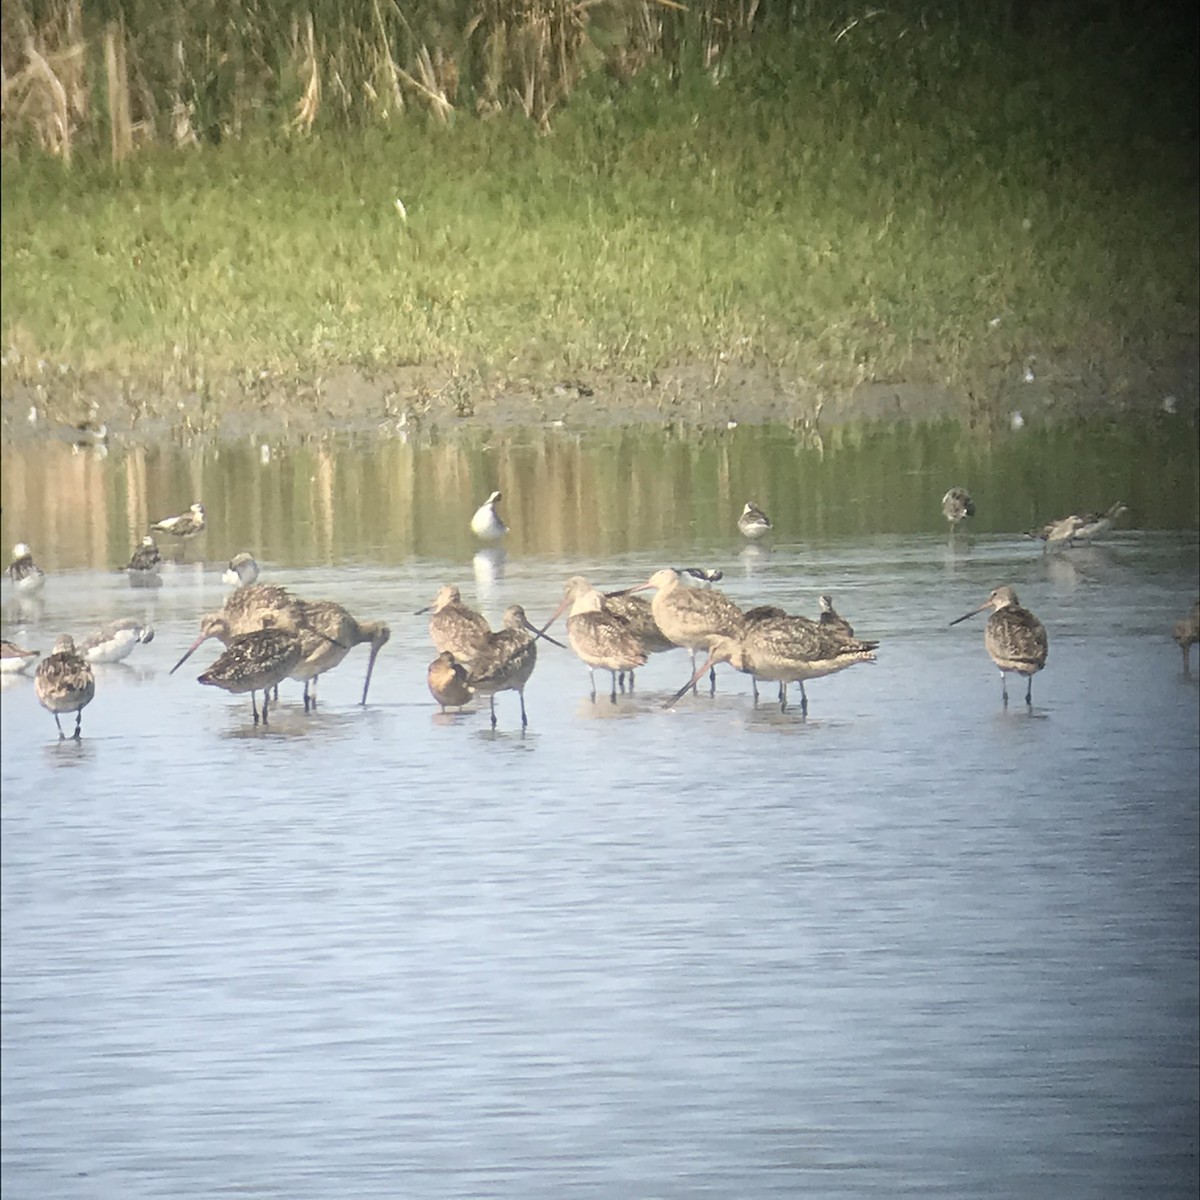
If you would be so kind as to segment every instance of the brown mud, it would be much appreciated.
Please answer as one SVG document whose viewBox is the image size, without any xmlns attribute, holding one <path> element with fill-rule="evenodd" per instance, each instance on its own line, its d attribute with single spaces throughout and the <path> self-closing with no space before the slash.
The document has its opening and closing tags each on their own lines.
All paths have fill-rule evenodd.
<svg viewBox="0 0 1200 1200">
<path fill-rule="evenodd" d="M 0 401 L 0 434 L 10 443 L 32 438 L 94 441 L 102 425 L 104 437 L 139 444 L 193 437 L 236 438 L 251 436 L 305 439 L 338 434 L 451 436 L 458 432 L 544 426 L 579 431 L 638 425 L 697 430 L 778 423 L 808 429 L 852 422 L 918 422 L 952 420 L 987 429 L 1015 424 L 1134 419 L 1174 413 L 1200 422 L 1200 386 L 1197 349 L 1193 344 L 1156 363 L 1133 359 L 1119 364 L 1032 363 L 999 367 L 975 386 L 955 390 L 932 383 L 873 381 L 833 388 L 791 378 L 763 365 L 692 364 L 666 369 L 646 378 L 595 376 L 551 382 L 457 374 L 411 366 L 371 370 L 348 366 L 307 378 L 245 371 L 183 387 L 128 376 L 80 375 L 44 364 L 29 377 L 4 380 Z"/>
</svg>

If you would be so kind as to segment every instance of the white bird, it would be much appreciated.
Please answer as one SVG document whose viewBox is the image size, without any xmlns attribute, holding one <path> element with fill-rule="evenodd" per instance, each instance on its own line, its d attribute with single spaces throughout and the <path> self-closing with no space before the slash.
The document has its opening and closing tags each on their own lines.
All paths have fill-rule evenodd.
<svg viewBox="0 0 1200 1200">
<path fill-rule="evenodd" d="M 470 523 L 471 530 L 478 537 L 485 540 L 494 541 L 501 539 L 509 530 L 496 511 L 496 504 L 501 500 L 501 492 L 495 491 L 489 497 L 475 512 Z"/>
<path fill-rule="evenodd" d="M 123 661 L 138 643 L 149 643 L 154 637 L 153 627 L 134 618 L 123 618 L 107 624 L 79 644 L 76 651 L 93 664 L 109 664 Z"/>
</svg>

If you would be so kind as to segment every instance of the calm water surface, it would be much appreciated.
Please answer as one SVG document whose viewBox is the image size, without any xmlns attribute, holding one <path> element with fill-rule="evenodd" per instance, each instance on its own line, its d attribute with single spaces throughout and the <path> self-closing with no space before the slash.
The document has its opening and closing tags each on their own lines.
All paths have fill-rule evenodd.
<svg viewBox="0 0 1200 1200">
<path fill-rule="evenodd" d="M 27 679 L 2 689 L 2 1186 L 7 1197 L 718 1197 L 797 1196 L 1194 1197 L 1198 1176 L 1198 693 L 1168 632 L 1197 596 L 1195 452 L 1139 458 L 1113 432 L 1076 440 L 1057 473 L 1037 468 L 1039 450 L 938 438 L 800 448 L 781 434 L 635 447 L 619 438 L 475 446 L 277 447 L 265 465 L 257 447 L 74 455 L 64 446 L 4 458 L 3 539 L 30 541 L 52 573 L 38 608 L 20 607 L 4 587 L 4 636 L 41 648 L 118 615 L 150 615 L 158 635 L 123 664 L 100 669 L 81 744 L 60 744 Z M 501 694 L 494 734 L 483 709 L 441 716 L 424 688 L 431 648 L 418 609 L 452 581 L 495 622 L 509 602 L 547 618 L 572 572 L 613 588 L 690 562 L 721 567 L 732 598 L 813 613 L 821 590 L 880 648 L 879 661 L 809 685 L 810 717 L 751 700 L 749 681 L 722 668 L 717 693 L 662 706 L 689 673 L 684 653 L 655 656 L 618 704 L 589 701 L 587 672 L 570 653 L 544 646 L 526 696 L 531 726 L 522 737 L 515 695 Z M 223 562 L 244 546 L 258 553 L 266 578 L 392 624 L 365 709 L 358 705 L 366 648 L 320 681 L 321 708 L 306 717 L 290 684 L 268 731 L 252 727 L 248 701 L 195 684 L 215 648 L 168 676 L 204 613 L 221 605 Z M 1000 582 L 1012 583 L 1050 631 L 1050 662 L 1034 682 L 1034 707 L 1001 708 L 999 679 L 983 649 L 983 620 L 947 627 Z M 146 523 L 201 497 L 213 521 L 151 592 L 115 573 Z M 1085 486 L 1089 507 L 1126 499 L 1135 512 L 1104 544 L 1046 558 L 1018 530 L 1075 507 Z M 475 555 L 464 522 L 495 481 L 513 529 L 501 560 Z M 945 487 L 962 481 L 981 501 L 977 533 L 950 540 L 936 506 Z M 741 502 L 753 496 L 777 519 L 773 542 L 748 549 L 732 529 Z M 1005 481 L 1037 475 L 1038 496 Z"/>
</svg>

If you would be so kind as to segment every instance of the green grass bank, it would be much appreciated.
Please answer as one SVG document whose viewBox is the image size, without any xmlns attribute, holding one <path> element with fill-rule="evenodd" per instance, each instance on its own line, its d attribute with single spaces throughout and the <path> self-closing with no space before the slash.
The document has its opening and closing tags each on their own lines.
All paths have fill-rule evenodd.
<svg viewBox="0 0 1200 1200">
<path fill-rule="evenodd" d="M 3 397 L 11 429 L 35 402 L 53 420 L 162 421 L 211 430 L 234 413 L 297 422 L 514 417 L 743 419 L 827 419 L 872 396 L 918 395 L 973 420 L 1020 408 L 1158 407 L 1166 394 L 1195 409 L 1198 267 L 1195 84 L 1185 49 L 1149 34 L 1133 45 L 1105 25 L 1059 36 L 928 26 L 881 17 L 844 32 L 827 24 L 732 44 L 710 70 L 649 65 L 630 81 L 600 72 L 580 81 L 547 129 L 513 112 L 319 125 L 306 134 L 267 119 L 243 137 L 175 149 L 150 144 L 114 166 L 105 154 L 77 152 L 70 165 L 16 139 L 4 149 L 2 216 Z"/>
</svg>

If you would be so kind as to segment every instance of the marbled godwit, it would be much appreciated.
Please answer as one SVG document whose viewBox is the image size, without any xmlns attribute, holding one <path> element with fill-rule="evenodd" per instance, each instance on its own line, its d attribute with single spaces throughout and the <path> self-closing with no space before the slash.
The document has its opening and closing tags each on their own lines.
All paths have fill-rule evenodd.
<svg viewBox="0 0 1200 1200">
<path fill-rule="evenodd" d="M 143 537 L 141 545 L 134 551 L 125 570 L 131 579 L 146 579 L 157 575 L 160 569 L 162 561 L 162 556 L 153 537 L 147 535 Z"/>
<path fill-rule="evenodd" d="M 470 523 L 471 531 L 481 539 L 492 541 L 500 540 L 509 530 L 496 511 L 496 505 L 502 497 L 500 491 L 494 491 L 484 503 L 475 512 Z"/>
<path fill-rule="evenodd" d="M 994 609 L 985 626 L 985 648 L 1002 674 L 1003 704 L 1007 707 L 1006 673 L 1016 672 L 1027 677 L 1026 705 L 1031 707 L 1032 676 L 1044 667 L 1048 651 L 1048 639 L 1044 626 L 1030 611 L 1020 606 L 1016 592 L 1010 585 L 995 588 L 984 603 L 950 623 L 955 625 L 988 608 Z"/>
<path fill-rule="evenodd" d="M 1198 600 L 1187 617 L 1179 621 L 1174 625 L 1173 632 L 1174 639 L 1181 649 L 1183 657 L 1183 669 L 1185 675 L 1190 675 L 1190 647 L 1200 642 L 1200 600 Z"/>
<path fill-rule="evenodd" d="M 969 493 L 962 487 L 953 487 L 946 492 L 942 499 L 942 511 L 945 518 L 951 523 L 952 527 L 956 527 L 968 518 L 975 515 L 975 504 Z"/>
<path fill-rule="evenodd" d="M 255 584 L 259 576 L 259 567 L 253 556 L 249 552 L 243 551 L 235 555 L 230 561 L 227 568 L 222 576 L 222 582 L 229 586 L 237 587 Z"/>
<path fill-rule="evenodd" d="M 820 616 L 819 614 L 819 625 L 835 631 L 848 638 L 853 638 L 854 630 L 850 623 L 837 613 L 834 607 L 832 597 L 826 593 L 819 597 Z"/>
<path fill-rule="evenodd" d="M 669 651 L 677 648 L 675 644 L 665 637 L 654 618 L 651 602 L 644 597 L 621 590 L 603 594 L 603 609 L 624 621 L 647 655 Z M 624 674 L 628 674 L 631 691 L 634 684 L 634 671 L 618 672 L 618 686 L 624 687 Z M 721 573 L 716 571 L 718 579 Z"/>
<path fill-rule="evenodd" d="M 517 690 L 520 701 L 522 729 L 528 725 L 523 696 L 524 688 L 536 664 L 537 653 L 536 642 L 537 631 L 528 621 L 521 605 L 511 605 L 504 612 L 502 629 L 489 635 L 482 645 L 477 648 L 471 664 L 467 684 L 475 693 L 489 696 L 492 729 L 496 727 L 494 695 L 503 690 Z"/>
<path fill-rule="evenodd" d="M 79 644 L 77 651 L 93 664 L 117 663 L 124 660 L 138 643 L 150 643 L 154 637 L 154 630 L 152 626 L 135 618 L 124 618 L 107 624 Z"/>
<path fill-rule="evenodd" d="M 261 717 L 264 726 L 268 723 L 269 689 L 288 677 L 302 656 L 301 642 L 296 633 L 286 629 L 267 627 L 232 638 L 226 649 L 204 674 L 197 677 L 201 684 L 220 687 L 233 694 L 251 693 L 255 726 L 259 723 L 259 713 L 253 694 L 260 689 L 264 695 Z"/>
<path fill-rule="evenodd" d="M 1125 504 L 1118 502 L 1110 507 L 1107 511 L 1101 514 L 1092 513 L 1084 514 L 1081 518 L 1082 524 L 1073 536 L 1090 542 L 1096 537 L 1112 528 L 1114 522 L 1129 510 Z"/>
<path fill-rule="evenodd" d="M 1074 514 L 1048 523 L 1039 529 L 1027 531 L 1025 537 L 1042 540 L 1045 544 L 1042 553 L 1055 550 L 1065 544 L 1070 545 L 1083 527 L 1084 521 L 1080 516 Z"/>
<path fill-rule="evenodd" d="M 616 702 L 618 672 L 631 674 L 631 688 L 633 672 L 647 661 L 647 652 L 626 621 L 611 610 L 606 610 L 607 600 L 582 576 L 573 576 L 565 582 L 563 600 L 542 630 L 549 627 L 565 609 L 571 609 L 567 619 L 568 639 L 571 647 L 588 667 L 591 684 L 591 700 L 595 701 L 594 671 L 596 667 L 608 670 L 612 676 L 611 701 Z M 623 597 L 627 600 L 637 600 L 641 597 Z"/>
<path fill-rule="evenodd" d="M 1 640 L 0 645 L 0 672 L 7 674 L 16 674 L 24 672 L 35 663 L 40 655 L 39 651 L 25 649 L 8 640 Z"/>
<path fill-rule="evenodd" d="M 483 615 L 463 604 L 458 586 L 445 584 L 438 592 L 431 606 L 417 610 L 416 616 L 432 612 L 429 623 L 429 635 L 439 653 L 449 651 L 462 663 L 469 666 L 475 653 L 493 632 Z"/>
<path fill-rule="evenodd" d="M 188 513 L 182 515 L 167 517 L 151 525 L 150 529 L 183 539 L 191 538 L 202 532 L 206 526 L 204 505 L 197 501 L 191 505 Z"/>
<path fill-rule="evenodd" d="M 27 595 L 41 590 L 45 581 L 44 571 L 34 562 L 30 547 L 24 543 L 17 543 L 13 548 L 11 561 L 7 569 L 15 592 Z"/>
<path fill-rule="evenodd" d="M 766 513 L 753 502 L 747 502 L 737 522 L 738 530 L 749 540 L 759 540 L 772 529 L 772 523 Z"/>
<path fill-rule="evenodd" d="M 695 669 L 697 649 L 709 650 L 714 637 L 740 637 L 743 626 L 743 613 L 724 593 L 712 588 L 693 588 L 683 585 L 678 572 L 671 569 L 660 569 L 647 580 L 629 591 L 657 589 L 651 605 L 655 620 L 666 639 L 689 650 Z M 715 690 L 715 670 L 710 679 Z"/>
<path fill-rule="evenodd" d="M 38 666 L 35 676 L 35 693 L 40 703 L 53 714 L 61 741 L 65 736 L 58 718 L 60 713 L 76 712 L 74 740 L 81 739 L 81 710 L 94 698 L 95 684 L 92 669 L 86 660 L 76 652 L 73 640 L 68 634 L 58 637 L 51 654 Z"/>
<path fill-rule="evenodd" d="M 276 585 L 256 585 L 240 587 L 232 593 L 221 610 L 202 616 L 200 626 L 200 634 L 171 670 L 172 675 L 208 638 L 216 638 L 228 646 L 236 637 L 259 630 L 269 625 L 294 630 L 303 622 L 302 607 L 304 603 L 285 589 Z"/>
<path fill-rule="evenodd" d="M 443 651 L 428 667 L 427 682 L 430 693 L 444 712 L 448 706 L 460 708 L 471 700 L 473 692 L 468 683 L 468 673 L 464 665 L 459 662 L 450 651 Z"/>
<path fill-rule="evenodd" d="M 305 711 L 316 707 L 316 678 L 338 665 L 355 646 L 370 642 L 371 648 L 361 701 L 365 705 L 374 664 L 380 650 L 390 638 L 390 627 L 381 621 L 358 621 L 342 606 L 330 601 L 300 601 L 295 631 L 300 637 L 303 650 L 303 657 L 288 674 L 290 678 L 303 681 Z M 286 625 L 289 618 L 278 618 L 276 623 Z"/>
<path fill-rule="evenodd" d="M 748 620 L 739 635 L 715 638 L 710 649 L 709 659 L 667 703 L 673 704 L 686 693 L 705 672 L 720 662 L 728 662 L 733 668 L 754 678 L 780 682 L 780 711 L 787 710 L 787 685 L 793 682 L 799 683 L 801 691 L 801 714 L 807 716 L 808 705 L 804 682 L 838 672 L 861 662 L 873 662 L 878 642 L 857 640 L 804 617 L 783 614 Z"/>
</svg>

